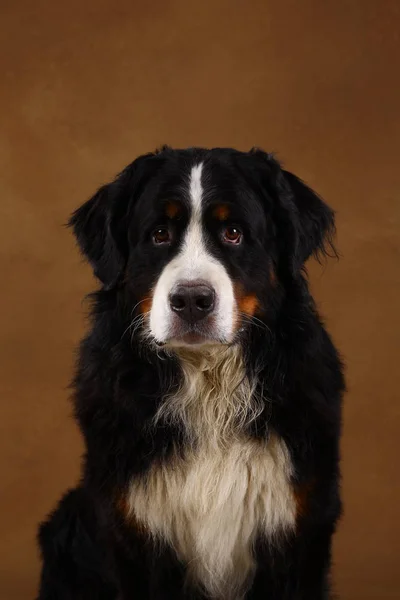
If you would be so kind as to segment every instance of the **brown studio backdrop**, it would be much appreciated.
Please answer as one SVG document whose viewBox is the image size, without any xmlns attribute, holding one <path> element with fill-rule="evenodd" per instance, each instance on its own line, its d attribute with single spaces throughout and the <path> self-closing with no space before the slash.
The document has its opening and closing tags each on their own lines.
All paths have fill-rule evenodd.
<svg viewBox="0 0 400 600">
<path fill-rule="evenodd" d="M 71 211 L 138 154 L 166 142 L 172 145 L 228 145 L 248 150 L 253 144 L 276 151 L 285 164 L 315 187 L 338 212 L 338 243 L 343 259 L 322 269 L 313 265 L 310 272 L 314 291 L 329 327 L 348 364 L 348 387 L 344 414 L 343 461 L 345 515 L 335 541 L 335 583 L 342 600 L 399 599 L 399 482 L 398 478 L 399 424 L 396 341 L 399 331 L 399 114 L 399 55 L 400 5 L 396 0 L 274 1 L 204 0 L 200 2 L 165 0 L 148 2 L 99 0 L 62 2 L 17 0 L 2 3 L 0 7 L 0 83 L 1 295 L 0 543 L 0 597 L 5 600 L 34 598 L 39 567 L 34 538 L 37 522 L 52 508 L 62 492 L 77 481 L 82 444 L 71 414 L 67 387 L 72 371 L 74 349 L 85 328 L 82 298 L 93 286 L 89 268 L 82 265 L 70 233 L 62 227 Z"/>
</svg>

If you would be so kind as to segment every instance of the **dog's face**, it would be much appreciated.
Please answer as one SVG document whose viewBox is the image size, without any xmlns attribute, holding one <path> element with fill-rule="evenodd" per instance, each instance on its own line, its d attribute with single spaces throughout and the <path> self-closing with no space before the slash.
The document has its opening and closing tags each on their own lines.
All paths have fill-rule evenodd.
<svg viewBox="0 0 400 600">
<path fill-rule="evenodd" d="M 136 205 L 133 219 L 138 226 L 132 231 L 131 254 L 126 274 L 132 282 L 143 281 L 141 292 L 142 311 L 148 312 L 148 329 L 151 336 L 158 344 L 179 345 L 197 345 L 207 343 L 232 343 L 244 320 L 254 316 L 262 299 L 256 298 L 260 289 L 268 286 L 272 269 L 272 259 L 268 249 L 266 221 L 261 203 L 249 189 L 240 189 L 240 181 L 233 168 L 209 157 L 195 157 L 189 162 L 184 155 L 167 161 L 154 176 L 154 187 L 150 184 Z"/>
<path fill-rule="evenodd" d="M 200 347 L 205 344 L 232 344 L 248 325 L 258 319 L 263 320 L 274 308 L 278 291 L 282 295 L 282 278 L 298 278 L 303 263 L 311 253 L 323 249 L 324 237 L 334 228 L 331 210 L 296 177 L 282 170 L 273 158 L 260 151 L 243 153 L 228 149 L 204 150 L 200 149 L 176 150 L 166 148 L 159 152 L 141 157 L 125 169 L 114 182 L 104 187 L 74 214 L 71 221 L 82 249 L 92 264 L 96 274 L 107 289 L 126 287 L 135 303 L 131 309 L 143 315 L 144 326 L 150 338 L 159 345 Z"/>
<path fill-rule="evenodd" d="M 157 342 L 163 344 L 195 344 L 207 342 L 229 343 L 233 338 L 235 317 L 237 310 L 232 276 L 228 273 L 229 259 L 228 247 L 231 254 L 243 244 L 243 234 L 238 222 L 229 219 L 229 205 L 218 204 L 218 197 L 211 198 L 211 189 L 207 190 L 206 177 L 203 161 L 190 167 L 189 172 L 183 172 L 178 191 L 163 206 L 158 202 L 157 220 L 150 234 L 150 242 L 155 247 L 154 264 L 165 261 L 166 251 L 168 247 L 168 258 L 156 280 L 151 295 L 152 299 L 149 317 L 149 332 Z"/>
</svg>

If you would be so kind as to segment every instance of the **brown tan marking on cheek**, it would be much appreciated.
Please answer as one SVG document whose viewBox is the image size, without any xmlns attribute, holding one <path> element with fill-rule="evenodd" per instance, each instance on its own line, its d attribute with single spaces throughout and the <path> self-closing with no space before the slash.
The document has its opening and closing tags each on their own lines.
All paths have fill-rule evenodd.
<svg viewBox="0 0 400 600">
<path fill-rule="evenodd" d="M 224 205 L 225 204 L 220 204 L 215 207 L 213 211 L 213 216 L 220 221 L 226 221 L 229 216 L 230 212 L 228 206 Z"/>
<path fill-rule="evenodd" d="M 255 312 L 256 312 L 259 305 L 257 297 L 253 294 L 249 294 L 242 297 L 238 302 L 239 310 L 249 316 L 254 316 Z"/>
<path fill-rule="evenodd" d="M 235 321 L 234 325 L 234 329 L 237 330 L 241 327 L 243 314 L 253 318 L 259 308 L 259 302 L 255 294 L 247 294 L 245 293 L 241 284 L 236 283 L 234 286 L 234 293 L 237 307 Z"/>
<path fill-rule="evenodd" d="M 151 296 L 143 298 L 138 305 L 138 311 L 142 314 L 146 314 L 150 312 L 152 304 L 152 298 Z"/>
<path fill-rule="evenodd" d="M 181 209 L 178 203 L 176 202 L 168 202 L 166 205 L 166 215 L 171 219 L 173 219 L 179 215 Z"/>
</svg>

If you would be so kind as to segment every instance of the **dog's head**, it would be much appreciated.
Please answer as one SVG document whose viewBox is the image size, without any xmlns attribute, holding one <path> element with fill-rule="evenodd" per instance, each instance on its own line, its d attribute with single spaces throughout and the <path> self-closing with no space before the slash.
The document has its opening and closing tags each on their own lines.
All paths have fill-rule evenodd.
<svg viewBox="0 0 400 600">
<path fill-rule="evenodd" d="M 95 273 L 105 289 L 125 290 L 132 300 L 131 314 L 142 314 L 145 330 L 158 345 L 199 347 L 205 344 L 230 344 L 238 338 L 240 332 L 257 319 L 265 320 L 285 286 L 284 281 L 300 279 L 302 267 L 310 255 L 324 252 L 325 242 L 330 242 L 334 227 L 333 213 L 321 199 L 293 174 L 283 170 L 273 157 L 259 150 L 244 153 L 229 149 L 200 149 L 174 150 L 166 147 L 158 152 L 141 156 L 127 167 L 113 182 L 102 187 L 97 194 L 74 213 L 70 221 L 81 249 L 92 265 Z"/>
</svg>

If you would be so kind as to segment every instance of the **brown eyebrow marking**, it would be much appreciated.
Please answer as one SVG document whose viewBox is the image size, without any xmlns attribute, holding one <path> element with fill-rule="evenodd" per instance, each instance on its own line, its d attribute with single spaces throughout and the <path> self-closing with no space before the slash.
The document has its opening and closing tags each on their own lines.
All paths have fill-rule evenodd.
<svg viewBox="0 0 400 600">
<path fill-rule="evenodd" d="M 227 219 L 229 217 L 230 211 L 228 206 L 223 204 L 219 204 L 214 208 L 213 212 L 213 216 L 217 218 L 218 220 L 223 221 Z"/>
<path fill-rule="evenodd" d="M 181 207 L 177 202 L 173 201 L 169 201 L 166 205 L 166 212 L 167 216 L 171 219 L 175 218 L 180 212 L 181 211 Z"/>
</svg>

